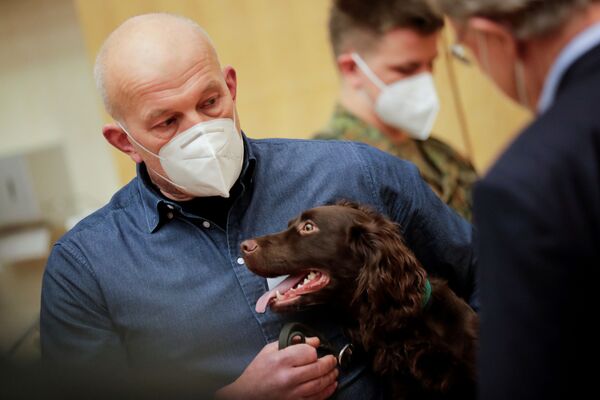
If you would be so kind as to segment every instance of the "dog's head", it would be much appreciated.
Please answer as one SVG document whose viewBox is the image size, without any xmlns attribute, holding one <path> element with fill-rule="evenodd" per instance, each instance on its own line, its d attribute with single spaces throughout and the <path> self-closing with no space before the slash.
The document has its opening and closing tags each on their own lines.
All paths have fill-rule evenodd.
<svg viewBox="0 0 600 400">
<path fill-rule="evenodd" d="M 404 244 L 397 225 L 369 208 L 348 202 L 342 202 L 335 205 L 318 207 L 306 211 L 288 223 L 288 228 L 281 232 L 244 241 L 241 246 L 246 264 L 251 271 L 263 277 L 274 277 L 282 275 L 291 275 L 284 282 L 260 298 L 256 305 L 257 312 L 264 312 L 268 305 L 275 311 L 284 311 L 324 303 L 341 305 L 348 308 L 359 299 L 368 298 L 368 303 L 375 308 L 386 302 L 402 302 L 406 308 L 420 307 L 422 289 L 425 281 L 425 273 L 412 253 Z"/>
</svg>

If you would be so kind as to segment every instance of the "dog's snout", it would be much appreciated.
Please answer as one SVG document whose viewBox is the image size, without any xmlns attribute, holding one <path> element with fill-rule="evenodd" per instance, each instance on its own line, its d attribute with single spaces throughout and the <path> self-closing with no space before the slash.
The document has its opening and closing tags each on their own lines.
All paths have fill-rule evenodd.
<svg viewBox="0 0 600 400">
<path fill-rule="evenodd" d="M 258 244 L 255 240 L 251 239 L 242 242 L 241 245 L 242 252 L 245 254 L 249 254 L 252 253 L 258 249 Z"/>
</svg>

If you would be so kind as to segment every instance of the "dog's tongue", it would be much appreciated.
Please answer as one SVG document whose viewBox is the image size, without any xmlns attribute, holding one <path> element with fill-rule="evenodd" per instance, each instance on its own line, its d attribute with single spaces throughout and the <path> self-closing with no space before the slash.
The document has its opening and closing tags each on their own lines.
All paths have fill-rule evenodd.
<svg viewBox="0 0 600 400">
<path fill-rule="evenodd" d="M 290 276 L 283 281 L 271 290 L 262 295 L 257 301 L 255 308 L 256 312 L 260 313 L 264 313 L 271 299 L 276 297 L 276 292 L 278 291 L 282 294 L 293 287 L 307 275 L 305 273 L 294 276 Z"/>
</svg>

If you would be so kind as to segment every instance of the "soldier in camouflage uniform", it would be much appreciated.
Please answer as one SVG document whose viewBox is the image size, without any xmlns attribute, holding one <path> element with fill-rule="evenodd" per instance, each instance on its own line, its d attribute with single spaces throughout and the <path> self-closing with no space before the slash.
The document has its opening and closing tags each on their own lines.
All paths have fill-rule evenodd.
<svg viewBox="0 0 600 400">
<path fill-rule="evenodd" d="M 314 138 L 360 141 L 414 163 L 420 171 L 423 178 L 443 201 L 465 218 L 471 221 L 472 187 L 477 179 L 477 174 L 471 163 L 448 145 L 437 139 L 416 140 L 397 127 L 391 126 L 380 119 L 373 107 L 379 89 L 373 86 L 363 77 L 350 53 L 354 52 L 361 53 L 366 62 L 371 64 L 372 73 L 380 72 L 378 78 L 388 84 L 424 72 L 431 72 L 434 59 L 437 55 L 438 34 L 443 25 L 443 19 L 432 11 L 423 0 L 334 0 L 330 16 L 329 27 L 331 40 L 342 82 L 340 100 L 328 125 Z"/>
<path fill-rule="evenodd" d="M 326 128 L 315 136 L 316 139 L 327 139 L 356 141 L 365 143 L 413 163 L 417 166 L 423 178 L 443 201 L 465 218 L 471 221 L 472 187 L 478 177 L 471 163 L 442 141 L 432 138 L 422 141 L 407 138 L 401 143 L 395 144 L 379 130 L 367 124 L 338 104 Z"/>
</svg>

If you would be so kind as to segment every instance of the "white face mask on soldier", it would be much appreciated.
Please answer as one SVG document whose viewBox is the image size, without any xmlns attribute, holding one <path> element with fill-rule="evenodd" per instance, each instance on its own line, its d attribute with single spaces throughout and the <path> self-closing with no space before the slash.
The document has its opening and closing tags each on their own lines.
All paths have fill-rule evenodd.
<svg viewBox="0 0 600 400">
<path fill-rule="evenodd" d="M 134 139 L 121 123 L 117 123 L 135 143 L 148 153 L 159 159 L 162 167 L 168 177 L 160 175 L 155 171 L 153 172 L 185 193 L 198 197 L 220 196 L 227 198 L 233 185 L 238 178 L 242 168 L 244 151 L 242 138 L 235 125 L 235 121 L 229 118 L 221 118 L 199 123 L 176 135 L 160 149 L 158 155 L 150 151 Z"/>
<path fill-rule="evenodd" d="M 357 53 L 352 53 L 352 57 L 356 64 L 362 71 L 381 91 L 374 104 L 374 110 L 381 120 L 393 127 L 402 130 L 415 139 L 424 140 L 428 138 L 439 111 L 440 106 L 432 75 L 428 73 L 423 73 L 399 80 L 389 85 L 384 84 Z"/>
</svg>

